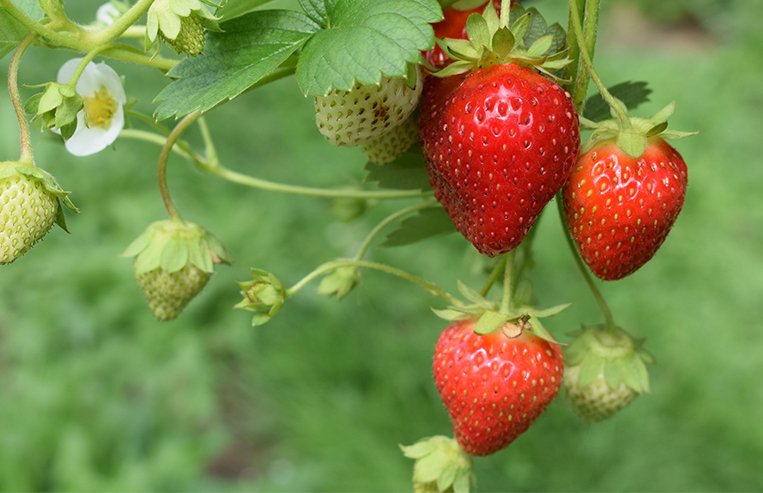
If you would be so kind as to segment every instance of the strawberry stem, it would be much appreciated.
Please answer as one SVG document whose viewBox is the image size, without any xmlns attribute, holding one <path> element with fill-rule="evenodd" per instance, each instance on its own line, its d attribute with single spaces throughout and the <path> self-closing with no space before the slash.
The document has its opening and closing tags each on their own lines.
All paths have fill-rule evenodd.
<svg viewBox="0 0 763 493">
<path fill-rule="evenodd" d="M 451 304 L 455 306 L 463 306 L 463 304 L 458 298 L 442 289 L 434 283 L 403 270 L 386 264 L 361 260 L 351 259 L 339 259 L 323 263 L 304 277 L 290 288 L 286 290 L 287 297 L 292 297 L 312 281 L 324 274 L 329 273 L 341 267 L 354 267 L 375 270 L 395 276 L 419 286 L 424 289 L 432 295 L 445 299 Z"/>
<path fill-rule="evenodd" d="M 560 192 L 557 196 L 556 200 L 563 231 L 567 244 L 579 270 L 601 310 L 604 316 L 607 330 L 617 331 L 612 313 L 606 301 L 594 281 L 586 266 L 579 255 L 568 227 L 566 225 L 566 220 L 563 205 L 563 199 Z"/>
<path fill-rule="evenodd" d="M 504 272 L 505 268 L 506 256 L 501 256 L 496 263 L 486 281 L 481 291 L 480 292 L 481 296 L 486 297 L 490 290 L 493 286 L 501 274 Z"/>
<path fill-rule="evenodd" d="M 30 130 L 23 107 L 18 86 L 18 75 L 20 63 L 27 49 L 35 40 L 37 36 L 34 32 L 24 38 L 16 50 L 10 62 L 8 76 L 8 88 L 10 99 L 18 121 L 20 136 L 20 158 L 19 160 L 28 164 L 33 164 L 33 154 L 32 150 Z"/>
<path fill-rule="evenodd" d="M 578 43 L 580 57 L 584 63 L 584 68 L 579 69 L 577 85 L 582 87 L 575 87 L 575 95 L 579 97 L 585 97 L 585 90 L 588 83 L 581 83 L 579 78 L 587 79 L 586 72 L 588 72 L 602 97 L 610 107 L 620 123 L 623 129 L 630 129 L 632 126 L 626 110 L 623 104 L 612 95 L 601 80 L 593 65 L 589 49 L 586 45 L 586 36 L 583 31 L 582 23 L 579 10 L 577 4 L 577 0 L 569 0 L 571 26 L 575 33 L 576 42 Z M 595 36 L 596 25 L 587 25 L 589 32 L 589 36 L 591 44 L 595 44 Z M 592 22 L 598 22 L 598 0 L 591 0 L 595 5 L 596 14 L 591 14 Z M 581 101 L 578 106 L 582 105 Z M 580 89 L 580 93 L 576 92 Z"/>
<path fill-rule="evenodd" d="M 197 111 L 183 118 L 168 135 L 160 153 L 158 164 L 158 178 L 160 191 L 166 209 L 170 217 L 174 220 L 182 220 L 178 211 L 171 198 L 167 182 L 167 166 L 170 155 L 176 143 L 182 135 L 197 119 L 201 117 L 201 112 Z"/>
<path fill-rule="evenodd" d="M 578 4 L 577 14 L 579 18 L 583 19 L 586 52 L 592 59 L 595 52 L 598 32 L 598 26 L 600 7 L 600 0 L 581 0 Z M 577 45 L 577 37 L 574 29 L 571 29 L 569 34 L 573 35 L 572 42 L 575 46 L 574 56 L 576 59 L 575 63 L 572 93 L 576 95 L 574 102 L 577 107 L 582 110 L 585 104 L 590 75 L 587 66 L 580 66 L 580 49 Z M 572 52 L 573 46 L 569 46 Z M 569 22 L 572 23 L 572 17 Z"/>
<path fill-rule="evenodd" d="M 402 218 L 420 210 L 435 207 L 439 205 L 438 201 L 431 200 L 416 204 L 398 211 L 390 215 L 381 221 L 368 235 L 364 240 L 354 258 L 356 260 L 362 260 L 370 248 L 373 241 L 381 232 L 387 226 Z"/>
<path fill-rule="evenodd" d="M 505 254 L 505 264 L 502 299 L 500 307 L 500 312 L 507 315 L 510 311 L 513 286 L 513 270 L 515 249 Z"/>
</svg>

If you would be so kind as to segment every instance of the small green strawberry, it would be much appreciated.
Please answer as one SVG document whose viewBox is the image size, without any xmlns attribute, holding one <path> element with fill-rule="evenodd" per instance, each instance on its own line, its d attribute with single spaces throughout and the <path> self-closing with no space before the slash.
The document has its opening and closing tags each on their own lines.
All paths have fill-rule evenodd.
<svg viewBox="0 0 763 493">
<path fill-rule="evenodd" d="M 379 84 L 362 85 L 358 83 L 349 91 L 332 90 L 325 96 L 315 98 L 316 123 L 321 133 L 333 144 L 339 146 L 355 146 L 364 144 L 383 135 L 403 123 L 410 117 L 417 105 L 421 94 L 422 86 L 420 73 L 416 72 L 407 79 L 383 77 Z M 413 85 L 408 81 L 414 81 Z"/>
<path fill-rule="evenodd" d="M 381 136 L 371 140 L 364 144 L 363 148 L 370 162 L 381 165 L 394 161 L 398 157 L 409 149 L 419 140 L 419 130 L 416 118 L 411 117 L 405 122 Z"/>
<path fill-rule="evenodd" d="M 442 436 L 435 436 L 430 438 L 423 439 L 410 446 L 400 446 L 406 458 L 414 459 L 413 485 L 415 493 L 468 493 L 474 480 L 471 468 L 471 457 L 463 451 L 456 440 Z"/>
<path fill-rule="evenodd" d="M 144 233 L 133 242 L 122 255 L 126 257 L 135 257 L 134 266 L 135 276 L 156 318 L 162 321 L 168 321 L 176 318 L 189 301 L 205 286 L 214 270 L 214 264 L 227 263 L 227 253 L 219 241 L 199 226 L 179 220 L 166 220 L 152 223 Z"/>
<path fill-rule="evenodd" d="M 62 203 L 73 211 L 77 210 L 68 198 L 68 192 L 63 191 L 50 174 L 30 163 L 15 162 L 0 162 L 0 264 L 9 264 L 22 255 L 47 234 L 55 222 L 66 231 L 65 220 L 62 209 Z"/>
<path fill-rule="evenodd" d="M 155 44 L 158 38 L 163 39 L 179 53 L 183 53 L 193 56 L 200 54 L 203 50 L 206 30 L 218 30 L 217 18 L 208 11 L 201 0 L 156 0 L 148 10 L 146 35 L 149 45 Z"/>
<path fill-rule="evenodd" d="M 652 357 L 641 348 L 642 342 L 634 340 L 628 333 L 618 328 L 611 330 L 603 326 L 595 326 L 583 329 L 566 351 L 565 358 L 566 362 L 564 378 L 564 386 L 573 409 L 582 418 L 588 421 L 595 422 L 607 419 L 629 404 L 639 394 L 649 392 L 649 379 L 646 364 L 653 362 Z"/>
</svg>

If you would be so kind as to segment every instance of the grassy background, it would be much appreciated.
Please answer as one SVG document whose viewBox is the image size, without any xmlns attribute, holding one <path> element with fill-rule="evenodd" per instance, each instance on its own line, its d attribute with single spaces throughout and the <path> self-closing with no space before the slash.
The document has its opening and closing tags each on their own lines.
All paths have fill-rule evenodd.
<svg viewBox="0 0 763 493">
<path fill-rule="evenodd" d="M 72 236 L 56 230 L 29 254 L 0 272 L 0 490 L 155 491 L 400 491 L 409 489 L 410 464 L 400 455 L 397 444 L 449 431 L 449 423 L 429 376 L 432 347 L 444 324 L 428 311 L 432 300 L 424 291 L 375 273 L 365 273 L 361 286 L 342 302 L 325 300 L 309 288 L 290 301 L 271 325 L 252 330 L 247 313 L 230 310 L 238 298 L 235 282 L 246 278 L 248 265 L 269 269 L 290 284 L 323 260 L 352 252 L 375 221 L 396 207 L 385 203 L 351 224 L 335 221 L 325 201 L 281 196 L 237 187 L 203 175 L 179 159 L 171 161 L 170 184 L 183 215 L 209 228 L 225 242 L 236 261 L 222 270 L 177 321 L 164 325 L 153 320 L 133 280 L 130 263 L 117 255 L 150 222 L 164 217 L 155 182 L 156 146 L 121 140 L 114 149 L 86 159 L 73 159 L 52 138 L 34 135 L 38 163 L 56 175 L 83 212 L 70 220 Z M 605 81 L 648 80 L 656 93 L 642 114 L 649 114 L 673 98 L 679 104 L 673 127 L 701 130 L 701 136 L 677 143 L 689 166 L 690 186 L 685 208 L 669 240 L 650 264 L 626 280 L 602 286 L 621 325 L 645 337 L 658 362 L 652 369 L 653 392 L 608 422 L 593 427 L 580 423 L 560 397 L 531 430 L 500 454 L 476 461 L 480 490 L 738 491 L 762 488 L 763 430 L 759 423 L 763 402 L 763 342 L 760 301 L 763 294 L 763 208 L 760 201 L 761 167 L 763 38 L 758 27 L 763 1 L 697 2 L 692 20 L 659 2 L 621 0 L 607 3 L 597 64 Z M 313 126 L 311 103 L 300 96 L 292 79 L 246 95 L 209 116 L 224 162 L 237 169 L 277 181 L 317 185 L 349 184 L 363 179 L 361 153 L 327 146 Z M 548 324 L 561 337 L 580 325 L 601 319 L 564 246 L 555 214 L 547 214 L 540 228 L 534 282 L 543 305 L 572 301 L 575 306 Z M 474 256 L 456 235 L 406 248 L 374 251 L 373 258 L 413 270 L 453 290 L 456 279 L 479 282 L 472 268 Z M 164 81 L 157 73 L 113 63 L 144 111 Z M 50 80 L 70 53 L 33 50 L 21 73 L 29 84 Z M 16 129 L 6 97 L 0 101 L 0 148 L 3 160 L 16 155 Z M 548 17 L 564 18 L 564 2 L 537 2 Z M 73 12 L 85 21 L 99 1 L 71 2 Z M 652 8 L 650 19 L 637 14 L 636 4 Z"/>
</svg>

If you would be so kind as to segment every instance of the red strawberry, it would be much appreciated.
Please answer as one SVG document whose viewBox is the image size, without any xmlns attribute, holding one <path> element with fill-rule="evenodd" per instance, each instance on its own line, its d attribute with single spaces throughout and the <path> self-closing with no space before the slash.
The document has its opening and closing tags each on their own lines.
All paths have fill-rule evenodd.
<svg viewBox="0 0 763 493">
<path fill-rule="evenodd" d="M 613 140 L 601 142 L 581 156 L 564 189 L 564 201 L 567 223 L 584 261 L 599 278 L 606 280 L 616 280 L 631 274 L 651 259 L 666 238 L 682 208 L 687 186 L 687 167 L 680 154 L 661 137 L 651 137 L 645 152 L 635 159 L 621 150 Z"/>
<path fill-rule="evenodd" d="M 519 245 L 544 207 L 564 184 L 575 161 L 579 147 L 579 122 L 570 95 L 558 85 L 529 68 L 511 63 L 495 65 L 439 80 L 431 77 L 427 80 L 422 98 L 420 128 L 431 183 L 436 195 L 461 233 L 482 253 L 493 256 L 506 252 Z"/>
<path fill-rule="evenodd" d="M 453 423 L 455 435 L 461 447 L 469 454 L 482 456 L 491 454 L 505 447 L 526 430 L 556 396 L 562 383 L 563 367 L 562 352 L 558 346 L 527 331 L 517 331 L 516 325 L 508 324 L 501 330 L 485 335 L 476 334 L 474 321 L 461 321 L 447 328 L 441 335 L 436 345 L 433 366 L 435 383 Z M 512 332 L 520 334 L 515 337 L 507 336 Z"/>
<path fill-rule="evenodd" d="M 451 7 L 443 9 L 444 18 L 445 19 L 433 25 L 435 37 L 441 39 L 447 38 L 458 39 L 467 39 L 466 25 L 466 21 L 471 14 L 481 14 L 485 9 L 486 2 L 481 6 L 465 10 L 459 10 Z M 435 45 L 433 49 L 426 52 L 424 55 L 427 61 L 436 68 L 442 68 L 450 64 L 452 61 L 443 51 L 439 45 Z M 494 5 L 497 10 L 500 11 L 501 0 L 494 0 Z M 512 7 L 516 0 L 512 0 Z"/>
</svg>

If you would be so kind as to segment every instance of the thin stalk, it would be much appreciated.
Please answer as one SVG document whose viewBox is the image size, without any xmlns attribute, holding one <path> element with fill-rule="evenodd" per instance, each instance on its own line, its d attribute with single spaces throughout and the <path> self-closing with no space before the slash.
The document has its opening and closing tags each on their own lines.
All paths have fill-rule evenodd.
<svg viewBox="0 0 763 493">
<path fill-rule="evenodd" d="M 573 88 L 577 86 L 578 77 L 580 66 L 580 51 L 575 30 L 571 28 L 572 24 L 572 11 L 573 7 L 571 4 L 568 23 L 567 38 L 568 56 L 572 61 L 567 67 L 567 77 L 571 82 L 570 92 L 573 93 Z M 576 9 L 578 16 L 583 17 L 587 0 L 578 0 L 574 8 Z"/>
<path fill-rule="evenodd" d="M 514 255 L 515 251 L 513 250 L 505 254 L 505 263 L 502 298 L 500 308 L 500 312 L 507 315 L 510 311 L 513 286 L 513 277 Z"/>
<path fill-rule="evenodd" d="M 400 210 L 390 215 L 383 220 L 367 235 L 354 258 L 356 260 L 361 260 L 367 253 L 370 248 L 373 241 L 381 232 L 384 228 L 402 218 L 420 210 L 436 206 L 438 202 L 434 201 L 426 201 Z"/>
<path fill-rule="evenodd" d="M 611 94 L 601 80 L 593 65 L 593 61 L 586 45 L 586 36 L 583 30 L 582 24 L 577 7 L 577 0 L 569 0 L 570 10 L 571 26 L 574 31 L 580 51 L 580 57 L 584 63 L 584 70 L 587 71 L 603 98 L 613 111 L 624 128 L 631 128 L 630 120 L 625 109 Z M 585 87 L 576 87 L 574 97 L 578 98 L 582 97 L 584 103 L 585 93 Z M 589 37 L 595 42 L 595 35 L 589 33 Z M 592 16 L 598 21 L 598 13 Z"/>
<path fill-rule="evenodd" d="M 322 275 L 333 271 L 342 267 L 356 267 L 374 270 L 386 273 L 402 279 L 421 287 L 434 296 L 442 298 L 446 300 L 453 305 L 461 307 L 462 303 L 458 298 L 443 290 L 433 283 L 401 269 L 384 264 L 367 261 L 351 259 L 339 259 L 322 264 L 291 287 L 286 292 L 289 297 L 294 295 L 312 281 Z"/>
<path fill-rule="evenodd" d="M 566 225 L 566 220 L 563 207 L 561 192 L 556 199 L 559 216 L 561 221 L 562 227 L 567 244 L 579 270 L 601 310 L 604 316 L 607 328 L 612 331 L 617 330 L 612 313 L 606 301 L 596 285 L 594 280 L 578 253 L 572 237 Z"/>
<path fill-rule="evenodd" d="M 112 48 L 110 45 L 104 45 L 95 48 L 86 54 L 82 59 L 80 63 L 77 67 L 68 84 L 73 88 L 75 88 L 77 83 L 88 64 L 93 60 L 101 53 Z"/>
<path fill-rule="evenodd" d="M 501 275 L 505 269 L 506 256 L 501 256 L 495 265 L 488 277 L 483 287 L 480 292 L 481 296 L 486 297 L 490 290 Z"/>
<path fill-rule="evenodd" d="M 18 84 L 18 75 L 20 63 L 26 51 L 35 40 L 38 35 L 35 33 L 29 33 L 22 41 L 17 48 L 10 62 L 8 76 L 8 90 L 13 108 L 17 117 L 20 135 L 20 161 L 28 163 L 33 163 L 33 154 L 32 150 L 30 130 L 21 99 Z"/>
<path fill-rule="evenodd" d="M 218 154 L 209 128 L 204 118 L 203 117 L 199 119 L 198 123 L 205 147 L 206 160 L 210 165 L 217 166 L 220 164 Z"/>
<path fill-rule="evenodd" d="M 585 17 L 584 20 L 584 35 L 583 44 L 585 47 L 585 51 L 592 60 L 595 52 L 598 30 L 598 26 L 600 7 L 600 0 L 588 0 L 584 2 Z M 574 102 L 577 108 L 582 112 L 585 105 L 588 87 L 590 79 L 590 71 L 584 63 L 582 66 L 578 65 L 575 78 L 573 84 L 572 93 L 576 95 Z M 575 35 L 577 63 L 579 64 L 580 52 L 580 39 Z M 578 8 L 578 18 L 581 18 L 583 10 Z M 571 13 L 570 23 L 575 23 Z M 576 33 L 574 28 L 569 31 Z"/>
<path fill-rule="evenodd" d="M 202 168 L 207 172 L 232 182 L 266 191 L 291 194 L 314 197 L 331 198 L 343 198 L 374 199 L 383 200 L 417 198 L 431 196 L 433 192 L 426 192 L 418 190 L 409 190 L 369 191 L 345 189 L 326 189 L 284 184 L 273 182 L 242 174 L 221 166 L 210 168 Z"/>
<path fill-rule="evenodd" d="M 432 196 L 432 192 L 401 190 L 389 190 L 371 191 L 344 189 L 330 189 L 284 184 L 261 179 L 233 171 L 224 167 L 207 162 L 203 157 L 193 152 L 185 141 L 178 141 L 173 151 L 187 159 L 199 165 L 199 169 L 211 174 L 235 183 L 265 191 L 331 199 L 338 198 L 371 199 L 384 200 L 420 198 Z M 161 145 L 165 144 L 165 137 L 151 132 L 128 129 L 120 133 L 121 138 L 140 140 Z"/>
<path fill-rule="evenodd" d="M 103 51 L 102 55 L 113 59 L 133 63 L 167 72 L 176 66 L 180 60 L 171 59 L 158 56 L 149 56 L 135 51 L 132 47 L 125 45 L 116 45 L 107 50 Z"/>
<path fill-rule="evenodd" d="M 88 43 L 94 45 L 105 44 L 119 37 L 129 29 L 134 24 L 147 12 L 154 0 L 139 0 L 123 14 L 116 19 L 114 23 L 98 31 L 86 34 L 85 38 Z"/>
<path fill-rule="evenodd" d="M 195 112 L 188 115 L 181 120 L 172 131 L 167 138 L 162 148 L 158 163 L 158 179 L 160 191 L 166 209 L 171 218 L 175 220 L 182 220 L 178 211 L 171 198 L 167 182 L 167 165 L 170 155 L 175 144 L 185 131 L 189 127 L 201 116 L 201 112 Z"/>
</svg>

